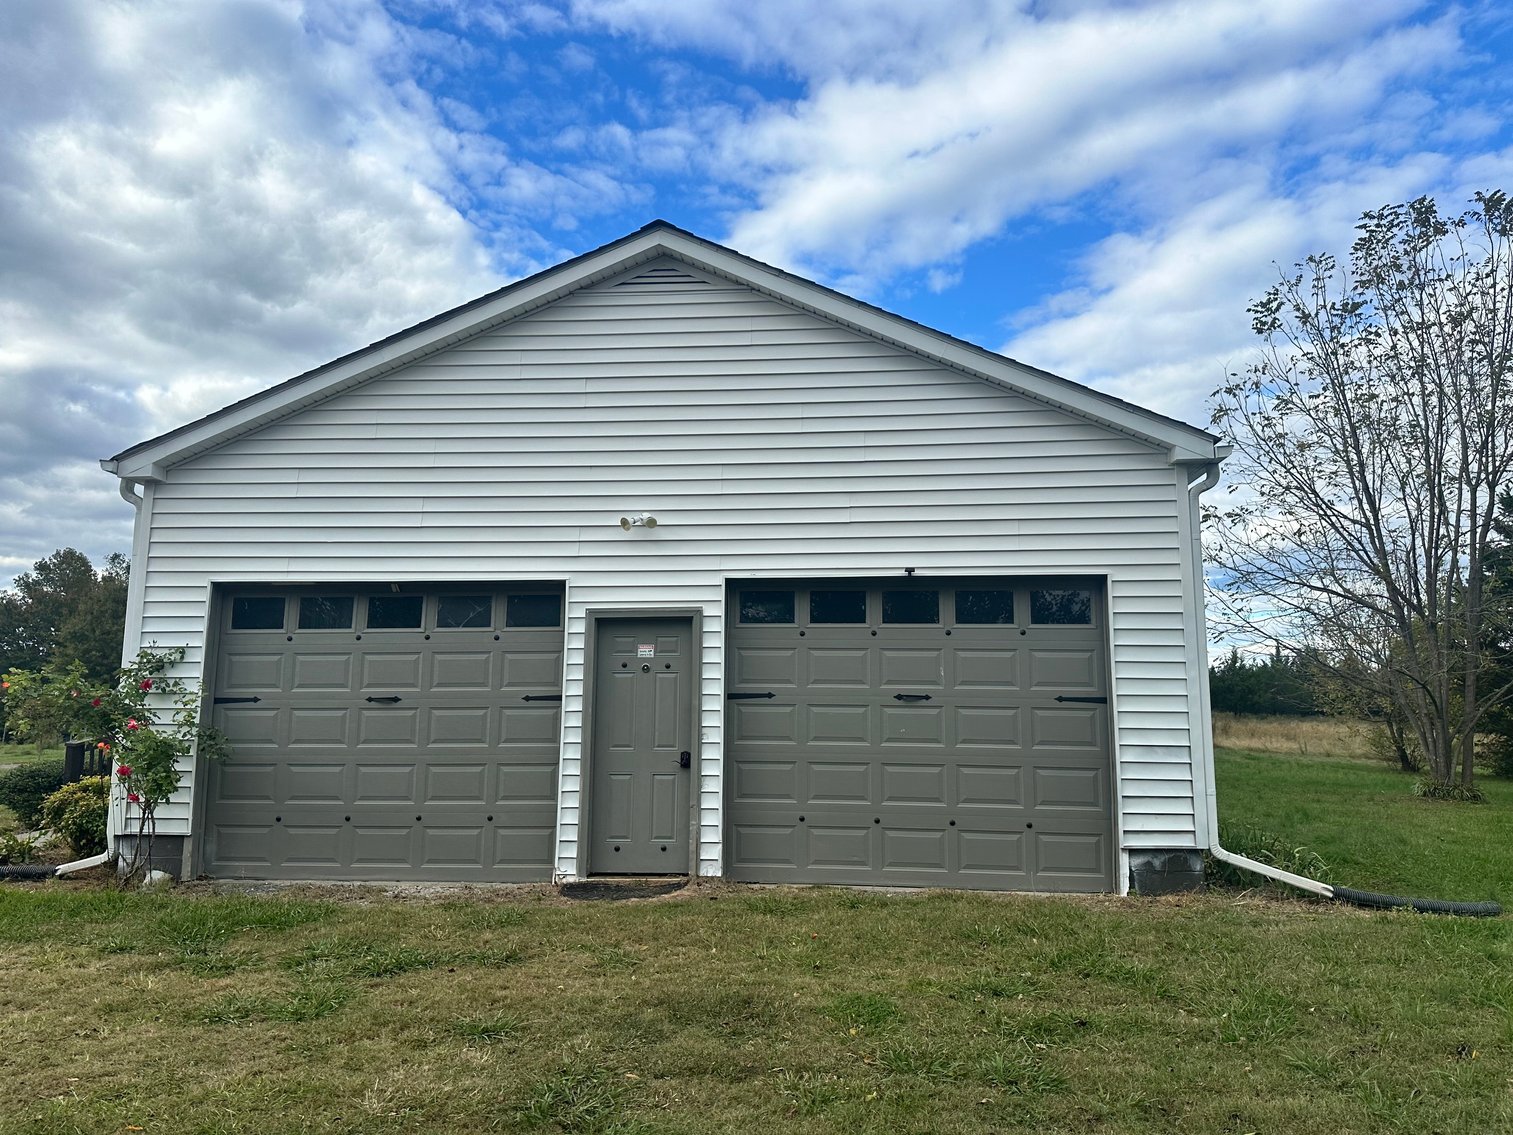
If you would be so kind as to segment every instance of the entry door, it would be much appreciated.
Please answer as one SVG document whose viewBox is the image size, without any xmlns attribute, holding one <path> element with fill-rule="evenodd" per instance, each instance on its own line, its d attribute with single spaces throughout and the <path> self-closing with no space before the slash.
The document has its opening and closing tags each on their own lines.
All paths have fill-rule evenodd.
<svg viewBox="0 0 1513 1135">
<path fill-rule="evenodd" d="M 689 871 L 689 798 L 692 756 L 694 666 L 690 619 L 612 619 L 598 622 L 593 727 L 590 872 L 613 874 L 681 874 Z"/>
</svg>

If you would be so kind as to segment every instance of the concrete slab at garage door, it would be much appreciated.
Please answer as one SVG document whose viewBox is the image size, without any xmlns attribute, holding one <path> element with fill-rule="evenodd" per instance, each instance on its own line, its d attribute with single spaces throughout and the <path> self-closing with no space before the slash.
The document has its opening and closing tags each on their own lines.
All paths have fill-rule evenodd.
<svg viewBox="0 0 1513 1135">
<path fill-rule="evenodd" d="M 732 587 L 728 688 L 730 876 L 746 881 L 938 886 L 1004 890 L 1113 891 L 1115 863 L 1106 653 L 1102 586 L 1084 579 L 765 583 Z"/>
<path fill-rule="evenodd" d="M 214 722 L 231 740 L 231 756 L 212 765 L 205 807 L 204 870 L 213 875 L 251 878 L 528 881 L 549 879 L 555 816 L 563 636 L 560 592 L 477 585 L 461 588 L 244 590 L 224 598 L 214 672 Z"/>
</svg>

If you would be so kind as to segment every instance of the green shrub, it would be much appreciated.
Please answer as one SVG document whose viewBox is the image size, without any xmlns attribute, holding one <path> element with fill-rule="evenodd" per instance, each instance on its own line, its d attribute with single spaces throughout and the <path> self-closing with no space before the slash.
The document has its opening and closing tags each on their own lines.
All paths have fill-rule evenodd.
<svg viewBox="0 0 1513 1135">
<path fill-rule="evenodd" d="M 1485 793 L 1473 786 L 1468 786 L 1453 782 L 1441 782 L 1422 778 L 1413 785 L 1413 794 L 1421 798 L 1445 800 L 1466 803 L 1482 803 L 1486 801 Z"/>
<path fill-rule="evenodd" d="M 37 846 L 34 840 L 17 834 L 0 833 L 0 866 L 24 865 L 32 863 L 36 858 Z"/>
<path fill-rule="evenodd" d="M 106 832 L 110 778 L 106 776 L 92 776 L 64 786 L 49 795 L 42 805 L 41 820 L 44 827 L 65 840 L 80 859 L 102 853 L 107 847 Z"/>
<path fill-rule="evenodd" d="M 0 775 L 0 804 L 13 810 L 23 825 L 29 828 L 36 827 L 40 820 L 42 806 L 44 799 L 65 783 L 63 761 L 53 761 L 24 765 Z"/>
<path fill-rule="evenodd" d="M 1494 735 L 1484 745 L 1484 755 L 1493 776 L 1513 779 L 1513 737 Z"/>
</svg>

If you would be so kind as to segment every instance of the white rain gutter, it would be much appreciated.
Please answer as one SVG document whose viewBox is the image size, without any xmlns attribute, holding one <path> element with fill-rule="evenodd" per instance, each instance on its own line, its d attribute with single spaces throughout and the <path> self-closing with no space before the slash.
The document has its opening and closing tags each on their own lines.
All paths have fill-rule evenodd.
<svg viewBox="0 0 1513 1135">
<path fill-rule="evenodd" d="M 66 874 L 73 870 L 83 870 L 115 859 L 117 852 L 116 822 L 118 810 L 124 820 L 124 801 L 120 796 L 118 780 L 113 774 L 114 760 L 107 763 L 112 771 L 107 773 L 110 785 L 106 828 L 107 850 L 103 855 L 107 858 L 93 857 L 60 867 L 56 874 Z M 145 496 L 133 490 L 140 482 L 122 477 L 118 482 L 118 491 L 123 500 L 131 504 L 134 510 L 133 530 L 135 534 L 141 525 L 141 512 Z M 102 461 L 101 466 L 114 474 L 116 463 Z"/>
<path fill-rule="evenodd" d="M 54 868 L 54 876 L 62 876 L 105 865 L 115 860 L 116 853 L 113 847 L 106 851 L 95 856 L 68 863 L 59 865 Z"/>
</svg>

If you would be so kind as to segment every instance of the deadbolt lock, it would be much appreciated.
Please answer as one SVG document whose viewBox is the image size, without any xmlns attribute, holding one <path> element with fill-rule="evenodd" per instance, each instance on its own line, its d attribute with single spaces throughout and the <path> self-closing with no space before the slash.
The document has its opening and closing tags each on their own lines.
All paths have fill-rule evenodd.
<svg viewBox="0 0 1513 1135">
<path fill-rule="evenodd" d="M 679 755 L 679 766 L 686 769 L 691 767 L 691 751 L 682 751 Z"/>
</svg>

